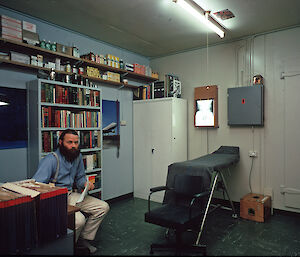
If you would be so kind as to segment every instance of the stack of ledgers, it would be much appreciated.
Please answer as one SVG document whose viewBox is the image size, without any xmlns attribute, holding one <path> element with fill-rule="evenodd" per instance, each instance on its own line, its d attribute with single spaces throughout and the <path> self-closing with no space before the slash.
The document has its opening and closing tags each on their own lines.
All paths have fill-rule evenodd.
<svg viewBox="0 0 300 257">
<path fill-rule="evenodd" d="M 67 188 L 57 187 L 42 183 L 36 182 L 33 180 L 25 180 L 15 182 L 5 183 L 0 187 L 2 194 L 0 194 L 0 208 L 1 236 L 0 240 L 2 245 L 2 238 L 6 237 L 5 235 L 9 229 L 10 236 L 4 239 L 8 242 L 2 252 L 15 253 L 22 253 L 22 252 L 44 244 L 67 234 Z M 11 229 L 10 226 L 16 226 L 15 230 Z M 25 243 L 21 244 L 21 240 L 25 240 Z M 5 226 L 5 230 L 1 229 Z M 15 208 L 9 208 L 13 206 Z"/>
</svg>

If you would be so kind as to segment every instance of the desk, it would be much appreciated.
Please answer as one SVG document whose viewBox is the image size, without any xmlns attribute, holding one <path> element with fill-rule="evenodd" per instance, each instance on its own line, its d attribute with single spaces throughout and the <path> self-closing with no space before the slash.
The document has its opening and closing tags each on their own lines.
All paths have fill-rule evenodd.
<svg viewBox="0 0 300 257">
<path fill-rule="evenodd" d="M 73 235 L 73 239 L 74 251 L 75 249 L 76 238 L 75 221 L 75 213 L 78 211 L 80 211 L 80 208 L 75 206 L 70 205 L 69 204 L 67 208 L 68 224 L 68 228 L 72 230 L 73 230 L 74 234 Z"/>
</svg>

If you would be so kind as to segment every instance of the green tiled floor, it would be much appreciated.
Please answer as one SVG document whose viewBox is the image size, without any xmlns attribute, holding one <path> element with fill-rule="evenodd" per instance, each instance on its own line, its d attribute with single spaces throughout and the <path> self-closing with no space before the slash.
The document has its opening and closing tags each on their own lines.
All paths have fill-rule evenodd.
<svg viewBox="0 0 300 257">
<path fill-rule="evenodd" d="M 201 242 L 207 244 L 207 255 L 220 256 L 300 256 L 300 219 L 299 215 L 289 215 L 278 211 L 264 223 L 260 223 L 239 218 L 233 219 L 229 211 L 219 209 L 211 214 L 207 220 Z M 93 255 L 149 255 L 149 247 L 152 242 L 164 242 L 165 238 L 165 229 L 161 227 L 144 222 L 144 214 L 147 210 L 147 201 L 142 199 L 135 198 L 131 198 L 115 202 L 110 204 L 111 209 L 98 231 L 94 244 L 98 247 L 98 251 Z M 185 240 L 195 239 L 197 235 L 189 232 L 184 236 Z M 154 255 L 173 255 L 173 252 L 155 252 Z M 160 204 L 152 202 L 153 207 Z"/>
</svg>

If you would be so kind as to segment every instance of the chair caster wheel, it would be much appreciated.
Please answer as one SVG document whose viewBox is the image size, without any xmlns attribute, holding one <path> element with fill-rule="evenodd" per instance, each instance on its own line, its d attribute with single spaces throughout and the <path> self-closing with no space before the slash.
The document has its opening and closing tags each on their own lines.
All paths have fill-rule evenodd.
<svg viewBox="0 0 300 257">
<path fill-rule="evenodd" d="M 165 233 L 165 237 L 167 240 L 170 236 L 170 230 L 168 228 Z"/>
<path fill-rule="evenodd" d="M 153 254 L 153 250 L 151 245 L 150 250 L 150 254 L 152 255 Z"/>
</svg>

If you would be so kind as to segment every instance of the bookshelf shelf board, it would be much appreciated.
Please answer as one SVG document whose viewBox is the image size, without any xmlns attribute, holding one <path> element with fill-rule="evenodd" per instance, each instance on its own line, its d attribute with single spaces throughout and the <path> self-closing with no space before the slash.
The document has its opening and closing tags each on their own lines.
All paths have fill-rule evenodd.
<svg viewBox="0 0 300 257">
<path fill-rule="evenodd" d="M 83 105 L 67 104 L 50 103 L 46 102 L 41 102 L 41 106 L 48 106 L 59 107 L 68 108 L 79 109 L 83 109 L 88 110 L 86 109 L 93 110 L 99 110 L 100 107 L 94 106 Z"/>
<path fill-rule="evenodd" d="M 33 70 L 41 70 L 50 72 L 51 70 L 50 68 L 42 67 L 34 65 L 28 64 L 27 64 L 20 62 L 4 59 L 0 58 L 0 63 L 3 64 L 11 65 L 16 66 L 20 68 L 25 68 Z M 72 73 L 68 72 L 55 70 L 55 72 L 59 73 L 64 74 L 72 75 Z"/>
<path fill-rule="evenodd" d="M 91 190 L 87 193 L 91 194 L 96 193 L 101 191 L 103 189 L 100 188 L 96 188 L 98 189 Z"/>
<path fill-rule="evenodd" d="M 103 169 L 101 168 L 95 168 L 91 170 L 85 170 L 85 172 L 87 175 L 91 175 L 92 173 L 101 171 Z"/>
<path fill-rule="evenodd" d="M 68 129 L 73 129 L 79 131 L 86 131 L 84 130 L 88 131 L 101 130 L 101 127 L 86 127 L 82 128 L 66 127 L 65 128 L 61 127 L 49 127 L 45 128 L 41 128 L 42 133 L 44 131 L 62 131 Z"/>
<path fill-rule="evenodd" d="M 87 152 L 98 151 L 102 149 L 100 148 L 83 148 L 85 149 L 80 149 L 80 150 L 82 153 Z"/>
<path fill-rule="evenodd" d="M 102 149 L 100 148 L 83 148 L 85 149 L 80 149 L 81 154 L 82 153 L 86 153 L 95 151 L 99 151 Z M 41 155 L 44 156 L 48 155 L 49 154 L 53 152 L 41 152 Z M 94 169 L 93 172 L 95 171 Z"/>
<path fill-rule="evenodd" d="M 59 85 L 66 87 L 75 87 L 85 89 L 93 90 L 97 91 L 101 91 L 102 90 L 96 87 L 90 87 L 82 85 L 75 84 L 62 82 L 60 81 L 51 80 L 43 79 L 38 79 L 43 83 L 48 83 L 52 84 Z M 69 73 L 67 74 L 71 74 L 73 73 Z"/>
</svg>

